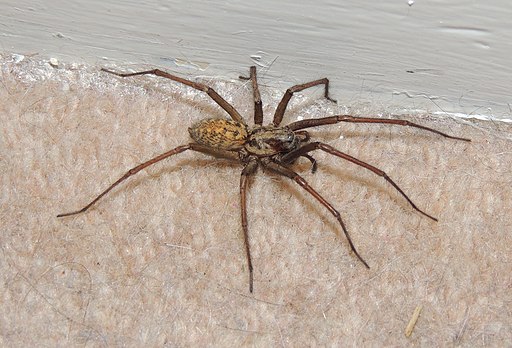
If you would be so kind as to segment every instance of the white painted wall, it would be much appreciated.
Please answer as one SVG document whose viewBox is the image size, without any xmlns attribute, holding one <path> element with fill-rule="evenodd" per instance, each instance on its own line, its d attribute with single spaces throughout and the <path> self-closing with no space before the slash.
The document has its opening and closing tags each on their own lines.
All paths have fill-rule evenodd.
<svg viewBox="0 0 512 348">
<path fill-rule="evenodd" d="M 100 65 L 112 63 L 127 66 L 133 63 L 153 65 L 187 75 L 211 75 L 234 79 L 253 63 L 265 68 L 260 74 L 267 85 L 284 89 L 289 85 L 326 76 L 332 80 L 332 94 L 341 104 L 372 103 L 374 109 L 382 111 L 412 110 L 447 111 L 463 115 L 477 115 L 504 120 L 512 120 L 512 63 L 512 4 L 507 0 L 476 1 L 464 0 L 336 1 L 332 0 L 312 1 L 223 1 L 175 0 L 123 1 L 5 0 L 0 3 L 0 50 L 24 54 L 37 53 L 44 57 L 54 57 L 67 62 L 85 62 Z"/>
</svg>

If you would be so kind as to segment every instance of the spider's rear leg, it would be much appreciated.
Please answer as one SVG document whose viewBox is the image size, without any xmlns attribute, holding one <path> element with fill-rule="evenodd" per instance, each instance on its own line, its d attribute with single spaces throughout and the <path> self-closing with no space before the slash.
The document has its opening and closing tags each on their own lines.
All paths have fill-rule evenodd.
<svg viewBox="0 0 512 348">
<path fill-rule="evenodd" d="M 145 168 L 172 156 L 183 152 L 189 150 L 200 152 L 224 158 L 233 159 L 230 151 L 217 150 L 200 144 L 191 143 L 189 144 L 179 146 L 169 151 L 155 157 L 130 169 L 121 177 L 102 192 L 88 204 L 80 210 L 58 214 L 57 217 L 64 217 L 74 215 L 85 212 L 99 200 L 114 188 L 127 179 Z"/>
<path fill-rule="evenodd" d="M 196 82 L 191 81 L 171 74 L 166 72 L 159 69 L 156 69 L 131 73 L 120 73 L 103 68 L 100 70 L 120 77 L 128 77 L 142 75 L 154 75 L 172 80 L 188 86 L 200 91 L 204 92 L 216 103 L 230 115 L 232 119 L 238 122 L 245 124 L 242 117 L 236 109 L 228 102 L 223 98 L 212 88 L 204 84 Z"/>
<path fill-rule="evenodd" d="M 382 177 L 396 189 L 408 202 L 414 209 L 429 218 L 435 221 L 439 220 L 418 208 L 399 186 L 383 171 L 369 164 L 338 150 L 327 144 L 319 142 L 314 142 L 305 145 L 298 149 L 289 153 L 282 157 L 283 162 L 293 161 L 293 160 L 310 152 L 319 149 L 328 153 L 346 160 L 369 170 Z"/>
<path fill-rule="evenodd" d="M 332 215 L 336 218 L 340 225 L 349 243 L 351 250 L 357 257 L 365 266 L 365 267 L 370 268 L 366 261 L 362 258 L 356 249 L 351 239 L 347 229 L 343 221 L 339 212 L 324 198 L 317 192 L 297 173 L 285 167 L 281 164 L 274 162 L 267 161 L 269 162 L 264 162 L 264 165 L 273 171 L 277 173 L 285 176 L 293 180 L 298 184 L 310 194 L 326 208 L 330 211 Z"/>
<path fill-rule="evenodd" d="M 283 118 L 288 104 L 290 100 L 294 93 L 319 85 L 325 85 L 324 97 L 330 101 L 336 103 L 336 100 L 329 97 L 329 81 L 326 77 L 321 79 L 293 86 L 288 88 L 277 107 L 274 115 L 273 124 L 275 127 L 279 126 Z"/>
<path fill-rule="evenodd" d="M 248 78 L 243 76 L 239 76 L 240 79 L 247 80 L 251 80 L 252 84 L 254 103 L 255 104 L 254 109 L 254 125 L 262 125 L 263 121 L 263 114 L 261 97 L 257 81 L 256 66 L 250 66 L 250 77 Z"/>
<path fill-rule="evenodd" d="M 240 189 L 241 211 L 241 217 L 245 248 L 246 252 L 249 271 L 249 289 L 252 294 L 253 291 L 253 269 L 251 256 L 250 249 L 248 229 L 247 213 L 246 202 L 246 195 L 248 184 L 248 176 L 254 174 L 258 166 L 258 162 L 255 160 L 250 160 L 248 164 L 244 168 L 241 174 L 240 181 Z"/>
</svg>

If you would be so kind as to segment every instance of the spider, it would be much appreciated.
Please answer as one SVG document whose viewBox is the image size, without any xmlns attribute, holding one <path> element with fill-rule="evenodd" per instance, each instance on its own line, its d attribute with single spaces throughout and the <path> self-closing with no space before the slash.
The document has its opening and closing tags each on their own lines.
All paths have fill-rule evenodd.
<svg viewBox="0 0 512 348">
<path fill-rule="evenodd" d="M 238 161 L 243 167 L 240 178 L 240 192 L 241 222 L 249 274 L 249 291 L 253 293 L 253 267 L 249 239 L 246 199 L 249 176 L 254 175 L 258 167 L 262 167 L 293 180 L 331 213 L 341 226 L 351 250 L 366 268 L 371 268 L 356 249 L 338 210 L 313 188 L 307 183 L 305 179 L 292 169 L 291 165 L 302 156 L 312 163 L 312 172 L 316 172 L 317 166 L 316 160 L 308 153 L 318 150 L 351 162 L 372 172 L 383 178 L 397 190 L 414 210 L 435 221 L 438 219 L 418 208 L 397 184 L 382 170 L 340 151 L 325 143 L 311 140 L 310 134 L 304 129 L 344 122 L 399 125 L 413 127 L 434 133 L 447 138 L 469 142 L 469 139 L 452 136 L 431 128 L 404 120 L 393 119 L 358 117 L 347 115 L 337 115 L 320 118 L 300 120 L 283 126 L 281 124 L 287 106 L 294 93 L 316 86 L 323 86 L 325 98 L 333 102 L 329 95 L 329 80 L 324 78 L 291 87 L 287 89 L 275 111 L 272 123 L 263 126 L 263 108 L 257 81 L 256 66 L 251 66 L 248 77 L 240 76 L 241 79 L 250 80 L 252 85 L 254 104 L 254 126 L 249 126 L 236 109 L 209 86 L 179 77 L 158 69 L 129 73 L 121 73 L 101 68 L 102 71 L 121 77 L 127 77 L 141 75 L 154 75 L 172 80 L 206 93 L 211 99 L 227 112 L 231 119 L 221 118 L 206 118 L 192 125 L 188 130 L 193 142 L 174 148 L 132 168 L 80 210 L 60 214 L 56 217 L 69 216 L 85 212 L 111 190 L 122 182 L 145 168 L 170 157 L 189 150 Z"/>
</svg>

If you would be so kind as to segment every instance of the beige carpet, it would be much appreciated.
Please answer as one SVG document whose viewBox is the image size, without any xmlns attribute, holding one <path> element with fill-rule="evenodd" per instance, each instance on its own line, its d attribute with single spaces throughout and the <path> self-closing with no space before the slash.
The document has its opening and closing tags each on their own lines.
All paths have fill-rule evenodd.
<svg viewBox="0 0 512 348">
<path fill-rule="evenodd" d="M 139 173 L 106 196 L 85 214 L 59 219 L 55 215 L 80 208 L 132 166 L 189 141 L 187 127 L 200 118 L 225 115 L 207 97 L 189 88 L 147 77 L 122 80 L 100 72 L 98 67 L 52 67 L 43 61 L 28 58 L 16 63 L 10 55 L 1 56 L 0 105 L 1 232 L 0 237 L 0 346 L 284 346 L 512 346 L 512 149 L 512 126 L 500 122 L 460 121 L 417 115 L 406 118 L 454 135 L 472 138 L 472 143 L 450 140 L 429 133 L 403 127 L 341 124 L 312 131 L 313 136 L 386 171 L 407 193 L 418 206 L 439 218 L 438 224 L 415 212 L 382 178 L 342 160 L 317 152 L 319 171 L 311 175 L 306 159 L 295 165 L 309 183 L 339 209 L 357 247 L 372 269 L 367 270 L 350 252 L 335 218 L 291 181 L 260 171 L 251 184 L 249 198 L 249 226 L 255 273 L 255 293 L 248 293 L 248 276 L 239 216 L 239 166 L 194 153 L 184 153 Z M 284 122 L 302 117 L 317 117 L 346 112 L 361 115 L 372 110 L 366 105 L 336 106 L 322 99 L 319 88 L 295 98 Z M 252 117 L 251 92 L 248 83 L 204 79 L 236 106 L 249 121 Z M 262 86 L 267 122 L 281 95 Z M 410 338 L 404 331 L 417 305 L 423 308 Z"/>
</svg>

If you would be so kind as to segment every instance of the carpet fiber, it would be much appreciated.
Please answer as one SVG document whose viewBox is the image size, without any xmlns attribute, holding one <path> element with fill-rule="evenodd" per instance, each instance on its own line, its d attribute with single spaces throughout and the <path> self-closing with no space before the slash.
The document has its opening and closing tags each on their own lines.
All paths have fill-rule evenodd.
<svg viewBox="0 0 512 348">
<path fill-rule="evenodd" d="M 416 212 L 385 180 L 362 168 L 320 152 L 314 153 L 320 169 L 312 175 L 308 160 L 302 159 L 293 167 L 340 212 L 358 250 L 372 268 L 368 270 L 350 253 L 346 240 L 332 215 L 292 181 L 260 170 L 251 182 L 248 203 L 250 237 L 255 273 L 254 294 L 250 293 L 239 211 L 239 178 L 242 166 L 188 151 L 148 168 L 120 185 L 84 214 L 59 219 L 55 215 L 81 208 L 134 165 L 189 141 L 187 127 L 205 117 L 225 117 L 223 111 L 200 92 L 156 78 L 144 77 L 123 80 L 99 71 L 99 67 L 53 67 L 43 61 L 14 59 L 8 55 L 1 56 L 0 113 L 1 224 L 0 245 L 0 345 L 5 346 L 258 346 L 322 346 L 343 345 L 366 346 L 512 346 L 512 172 L 512 127 L 506 123 L 456 120 L 421 115 L 401 117 L 444 132 L 473 139 L 471 143 L 447 139 L 417 129 L 395 126 L 340 124 L 311 130 L 312 136 L 386 171 L 420 208 L 440 219 L 437 223 Z M 348 112 L 369 117 L 370 107 L 362 105 L 345 108 L 322 99 L 319 88 L 294 98 L 283 122 Z M 247 82 L 203 78 L 252 122 L 251 89 Z M 283 91 L 267 89 L 262 77 L 262 90 L 267 122 Z M 405 328 L 418 305 L 423 307 L 411 337 L 405 337 Z"/>
</svg>

